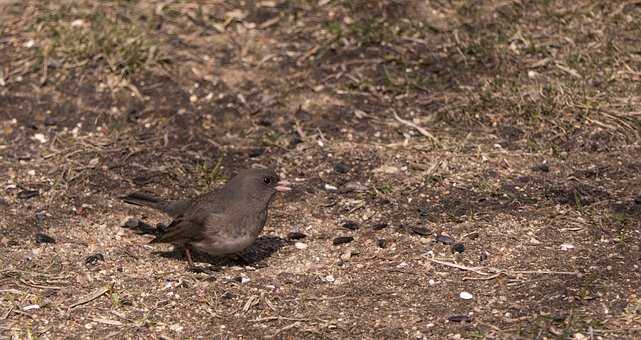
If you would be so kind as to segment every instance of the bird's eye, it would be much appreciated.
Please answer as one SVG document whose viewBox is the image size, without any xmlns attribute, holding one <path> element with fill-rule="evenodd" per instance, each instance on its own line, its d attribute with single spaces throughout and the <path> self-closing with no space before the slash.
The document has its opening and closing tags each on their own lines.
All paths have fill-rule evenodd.
<svg viewBox="0 0 641 340">
<path fill-rule="evenodd" d="M 264 181 L 265 184 L 271 184 L 272 181 L 270 177 L 264 177 L 263 181 Z"/>
</svg>

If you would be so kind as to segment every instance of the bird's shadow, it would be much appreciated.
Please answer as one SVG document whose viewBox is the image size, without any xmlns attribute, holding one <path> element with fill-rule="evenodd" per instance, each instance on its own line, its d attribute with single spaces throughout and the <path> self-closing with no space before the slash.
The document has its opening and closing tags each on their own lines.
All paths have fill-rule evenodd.
<svg viewBox="0 0 641 340">
<path fill-rule="evenodd" d="M 211 256 L 207 254 L 195 251 L 191 251 L 194 262 L 202 262 L 207 263 L 216 268 L 237 265 L 260 265 L 262 261 L 269 257 L 288 243 L 287 240 L 277 236 L 265 235 L 267 236 L 260 236 L 249 248 L 238 254 L 227 256 Z M 186 261 L 184 249 L 176 247 L 171 251 L 155 251 L 151 254 L 158 255 L 165 258 Z"/>
</svg>

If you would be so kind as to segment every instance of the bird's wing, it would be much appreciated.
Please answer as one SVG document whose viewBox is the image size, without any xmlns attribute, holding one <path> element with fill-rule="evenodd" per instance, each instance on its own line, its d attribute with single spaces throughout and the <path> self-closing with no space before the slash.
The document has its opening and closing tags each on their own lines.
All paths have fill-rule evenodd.
<svg viewBox="0 0 641 340">
<path fill-rule="evenodd" d="M 177 217 L 158 235 L 149 243 L 186 243 L 199 241 L 205 238 L 205 221 L 215 218 L 218 214 L 206 212 L 182 215 Z"/>
</svg>

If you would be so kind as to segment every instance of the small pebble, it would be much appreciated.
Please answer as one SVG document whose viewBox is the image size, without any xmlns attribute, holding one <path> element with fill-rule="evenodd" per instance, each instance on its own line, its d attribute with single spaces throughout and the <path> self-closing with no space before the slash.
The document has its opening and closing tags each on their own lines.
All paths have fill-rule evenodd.
<svg viewBox="0 0 641 340">
<path fill-rule="evenodd" d="M 480 262 L 482 262 L 488 259 L 488 255 L 490 255 L 486 252 L 484 252 L 480 254 L 479 258 Z"/>
<path fill-rule="evenodd" d="M 18 193 L 17 196 L 18 199 L 29 199 L 35 197 L 39 195 L 39 192 L 35 190 L 25 190 Z"/>
<path fill-rule="evenodd" d="M 352 256 L 352 252 L 348 250 L 348 251 L 340 255 L 340 259 L 343 261 L 347 262 Z"/>
<path fill-rule="evenodd" d="M 452 246 L 452 252 L 463 253 L 465 251 L 465 247 L 463 243 L 457 243 L 453 245 Z"/>
<path fill-rule="evenodd" d="M 334 186 L 329 184 L 325 184 L 324 186 L 326 190 L 330 191 L 334 191 L 338 190 L 338 188 Z"/>
<path fill-rule="evenodd" d="M 548 164 L 543 163 L 532 167 L 531 170 L 535 171 L 544 172 L 546 173 L 550 171 L 550 168 Z"/>
<path fill-rule="evenodd" d="M 356 222 L 352 221 L 347 221 L 341 226 L 344 228 L 350 230 L 355 230 L 359 229 L 359 226 Z"/>
<path fill-rule="evenodd" d="M 570 244 L 562 244 L 560 247 L 560 249 L 564 251 L 568 251 L 574 249 L 575 247 L 574 245 Z"/>
<path fill-rule="evenodd" d="M 456 243 L 456 241 L 452 238 L 446 235 L 441 235 L 443 234 L 436 236 L 436 241 L 439 242 L 440 242 L 446 245 L 452 245 Z"/>
<path fill-rule="evenodd" d="M 58 124 L 56 118 L 49 116 L 45 118 L 44 123 L 45 126 L 54 126 Z"/>
<path fill-rule="evenodd" d="M 31 139 L 37 141 L 41 143 L 45 143 L 49 140 L 48 139 L 44 134 L 40 133 L 33 134 L 35 135 L 31 137 Z"/>
<path fill-rule="evenodd" d="M 410 229 L 413 234 L 416 234 L 422 236 L 429 236 L 430 234 L 430 230 L 424 227 L 415 226 Z"/>
<path fill-rule="evenodd" d="M 100 261 L 104 261 L 105 260 L 103 255 L 100 253 L 96 253 L 85 258 L 85 264 L 88 265 L 93 265 Z"/>
<path fill-rule="evenodd" d="M 348 172 L 351 168 L 350 166 L 342 162 L 339 162 L 335 165 L 334 170 L 338 173 L 344 174 Z"/>
<path fill-rule="evenodd" d="M 383 223 L 378 223 L 373 225 L 372 228 L 374 230 L 381 230 L 388 227 L 390 225 L 387 223 L 381 222 Z"/>
<path fill-rule="evenodd" d="M 307 236 L 306 234 L 299 232 L 291 232 L 287 234 L 287 239 L 292 240 L 298 240 L 306 238 Z"/>
<path fill-rule="evenodd" d="M 339 245 L 352 242 L 354 238 L 350 236 L 342 236 L 340 237 L 335 237 L 332 242 L 334 246 Z"/>
<path fill-rule="evenodd" d="M 296 242 L 295 245 L 296 248 L 299 249 L 303 250 L 308 248 L 308 245 L 306 243 L 300 242 Z"/>
<path fill-rule="evenodd" d="M 303 141 L 298 135 L 294 135 L 291 139 L 288 146 L 293 147 L 303 142 Z"/>
<path fill-rule="evenodd" d="M 257 124 L 261 126 L 268 127 L 272 125 L 272 121 L 269 118 L 263 117 L 257 121 Z"/>
<path fill-rule="evenodd" d="M 459 294 L 460 298 L 465 300 L 469 300 L 473 298 L 473 295 L 471 293 L 464 291 Z"/>
<path fill-rule="evenodd" d="M 265 152 L 265 148 L 259 147 L 257 148 L 253 148 L 248 151 L 248 157 L 253 158 L 258 157 L 264 153 Z"/>
<path fill-rule="evenodd" d="M 50 243 L 56 243 L 55 239 L 43 233 L 37 233 L 35 236 L 35 240 L 37 244 Z"/>
<path fill-rule="evenodd" d="M 452 315 L 448 317 L 448 321 L 453 322 L 471 322 L 471 317 L 467 315 Z"/>
<path fill-rule="evenodd" d="M 42 225 L 44 222 L 46 216 L 46 212 L 42 211 L 38 211 L 40 212 L 36 212 L 35 215 L 36 222 L 38 226 L 42 226 Z"/>
<path fill-rule="evenodd" d="M 153 181 L 149 178 L 145 176 L 138 176 L 132 179 L 135 184 L 140 186 L 148 184 L 149 183 Z"/>
<path fill-rule="evenodd" d="M 471 240 L 475 240 L 481 235 L 478 232 L 474 232 L 467 235 L 468 240 L 469 239 Z"/>
<path fill-rule="evenodd" d="M 342 186 L 340 191 L 343 193 L 356 192 L 366 192 L 367 190 L 367 186 L 360 184 L 362 183 L 356 182 L 347 182 Z"/>
<path fill-rule="evenodd" d="M 581 333 L 575 333 L 572 339 L 575 340 L 588 340 L 589 338 L 585 335 Z"/>
</svg>

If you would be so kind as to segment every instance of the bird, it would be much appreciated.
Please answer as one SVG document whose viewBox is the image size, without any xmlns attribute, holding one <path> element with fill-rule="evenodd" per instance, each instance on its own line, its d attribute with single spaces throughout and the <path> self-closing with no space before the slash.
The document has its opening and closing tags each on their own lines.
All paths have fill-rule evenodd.
<svg viewBox="0 0 641 340">
<path fill-rule="evenodd" d="M 268 169 L 247 169 L 241 171 L 222 187 L 193 198 L 171 201 L 163 200 L 144 193 L 136 192 L 121 197 L 125 203 L 150 207 L 163 212 L 174 219 L 166 228 L 159 228 L 154 239 L 149 243 L 169 243 L 184 249 L 189 268 L 195 268 L 192 256 L 193 250 L 215 256 L 235 255 L 250 247 L 262 231 L 267 219 L 269 206 L 277 192 L 286 192 L 291 190 L 290 183 L 280 179 L 275 171 Z"/>
</svg>

